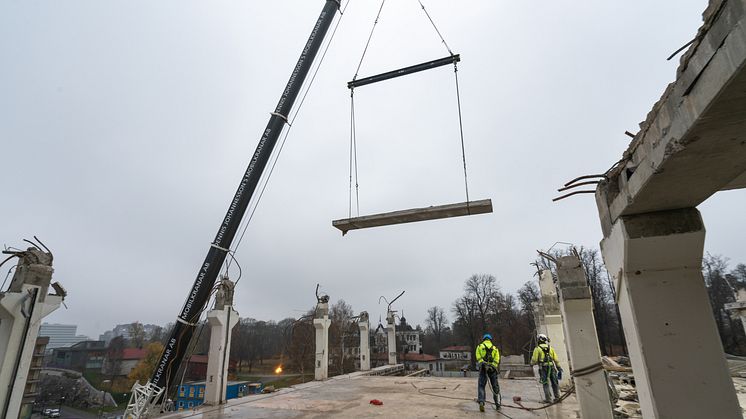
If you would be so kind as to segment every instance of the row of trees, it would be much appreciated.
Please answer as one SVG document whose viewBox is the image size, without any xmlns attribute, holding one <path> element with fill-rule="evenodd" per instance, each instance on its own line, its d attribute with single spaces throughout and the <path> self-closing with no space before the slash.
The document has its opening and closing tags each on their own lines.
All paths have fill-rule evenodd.
<svg viewBox="0 0 746 419">
<path fill-rule="evenodd" d="M 746 264 L 740 263 L 733 269 L 729 268 L 727 258 L 717 255 L 706 254 L 703 260 L 703 274 L 713 312 L 714 319 L 718 329 L 724 349 L 728 353 L 738 355 L 746 355 L 746 334 L 740 320 L 732 317 L 730 312 L 725 309 L 725 305 L 736 301 L 738 289 L 746 289 Z"/>
<path fill-rule="evenodd" d="M 474 274 L 465 281 L 463 294 L 455 300 L 449 310 L 435 305 L 428 309 L 422 341 L 423 352 L 436 355 L 442 347 L 454 345 L 477 346 L 484 332 L 491 332 L 496 344 L 504 354 L 522 355 L 528 357 L 535 344 L 536 328 L 533 308 L 540 298 L 537 279 L 528 280 L 515 294 L 503 291 L 497 279 L 490 274 Z M 249 373 L 258 365 L 264 365 L 266 360 L 279 358 L 285 368 L 304 373 L 313 369 L 315 346 L 315 332 L 312 322 L 314 309 L 297 319 L 287 318 L 278 322 L 257 320 L 250 318 L 242 319 L 233 331 L 231 355 L 241 369 Z M 715 320 L 726 352 L 736 354 L 746 354 L 746 335 L 740 321 L 731 317 L 724 305 L 736 300 L 735 290 L 746 287 L 746 265 L 739 264 L 731 270 L 725 257 L 708 255 L 703 260 L 703 273 Z M 609 355 L 625 354 L 625 342 L 614 287 L 597 250 L 581 248 L 576 250 L 586 274 L 593 298 L 595 320 L 602 353 Z M 357 356 L 356 349 L 359 343 L 359 333 L 353 308 L 342 299 L 330 306 L 330 374 L 341 374 L 352 370 Z M 207 353 L 209 345 L 209 327 L 203 327 L 193 345 L 192 353 Z M 144 345 L 165 340 L 171 325 L 166 326 L 136 344 Z M 545 259 L 535 261 L 537 270 L 548 269 L 556 275 L 554 264 Z M 142 336 L 135 330 L 131 330 L 131 336 Z M 121 349 L 126 343 L 111 344 Z M 146 375 L 146 368 L 137 372 Z M 449 322 L 449 311 L 454 320 Z"/>
<path fill-rule="evenodd" d="M 428 308 L 424 341 L 425 352 L 435 354 L 438 348 L 453 344 L 465 345 L 473 348 L 478 344 L 483 333 L 490 331 L 497 346 L 506 354 L 523 354 L 526 358 L 535 344 L 536 328 L 533 309 L 540 296 L 536 280 L 527 281 L 514 295 L 502 291 L 496 277 L 486 274 L 474 274 L 464 282 L 464 294 L 453 302 L 451 309 L 455 321 L 449 325 L 446 309 L 437 306 Z M 746 264 L 739 264 L 731 270 L 725 257 L 709 255 L 704 256 L 702 270 L 715 321 L 726 353 L 746 355 L 746 335 L 739 319 L 733 317 L 724 305 L 736 301 L 738 289 L 746 290 Z M 626 345 L 614 287 L 597 249 L 579 248 L 577 253 L 584 268 L 593 299 L 595 321 L 602 353 L 608 355 L 626 354 Z M 538 270 L 550 269 L 556 279 L 556 266 L 547 259 L 539 259 L 534 264 Z M 557 257 L 563 255 L 558 252 L 551 256 Z"/>
</svg>

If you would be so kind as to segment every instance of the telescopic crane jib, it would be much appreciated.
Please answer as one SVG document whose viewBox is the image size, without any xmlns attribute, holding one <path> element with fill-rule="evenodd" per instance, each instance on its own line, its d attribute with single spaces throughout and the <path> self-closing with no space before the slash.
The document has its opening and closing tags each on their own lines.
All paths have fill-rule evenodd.
<svg viewBox="0 0 746 419">
<path fill-rule="evenodd" d="M 288 121 L 289 114 L 336 14 L 340 7 L 340 0 L 326 0 L 323 8 L 274 111 L 271 116 L 224 218 L 201 266 L 193 285 L 179 314 L 152 377 L 144 386 L 136 384 L 126 411 L 125 418 L 139 418 L 155 412 L 163 396 L 172 384 L 194 333 L 199 318 L 207 303 L 221 268 L 225 260 L 242 219 L 284 126 Z"/>
</svg>

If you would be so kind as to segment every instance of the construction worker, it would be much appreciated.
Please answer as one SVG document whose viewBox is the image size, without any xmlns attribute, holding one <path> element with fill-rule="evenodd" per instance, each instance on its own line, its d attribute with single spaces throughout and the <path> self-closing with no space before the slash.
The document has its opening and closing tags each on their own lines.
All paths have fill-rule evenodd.
<svg viewBox="0 0 746 419">
<path fill-rule="evenodd" d="M 558 402 L 560 397 L 558 382 L 563 370 L 559 364 L 557 355 L 553 348 L 549 346 L 549 340 L 547 336 L 543 334 L 539 334 L 537 338 L 538 344 L 534 350 L 530 364 L 539 366 L 540 378 L 543 388 L 545 397 L 543 401 L 546 403 Z M 550 385 L 551 383 L 552 393 L 550 393 Z M 554 398 L 550 397 L 553 392 Z"/>
<path fill-rule="evenodd" d="M 501 402 L 500 393 L 497 375 L 500 357 L 499 351 L 491 342 L 492 337 L 489 333 L 485 333 L 480 344 L 476 348 L 476 359 L 479 371 L 478 388 L 478 400 L 480 412 L 485 412 L 485 388 L 488 378 L 490 382 L 496 409 L 500 409 Z"/>
</svg>

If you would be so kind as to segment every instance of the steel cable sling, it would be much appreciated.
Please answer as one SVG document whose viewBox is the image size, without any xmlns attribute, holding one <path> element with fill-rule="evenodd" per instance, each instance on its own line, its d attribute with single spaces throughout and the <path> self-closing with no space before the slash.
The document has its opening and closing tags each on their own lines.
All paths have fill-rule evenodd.
<svg viewBox="0 0 746 419">
<path fill-rule="evenodd" d="M 450 64 L 454 64 L 454 71 L 459 128 L 466 200 L 467 214 L 471 216 L 468 182 L 462 114 L 457 64 L 460 60 L 459 54 L 454 54 L 421 0 L 417 1 L 450 56 L 443 58 L 361 79 L 357 78 L 366 55 L 386 1 L 382 0 L 352 80 L 347 84 L 350 91 L 350 137 L 349 160 L 349 194 L 348 217 L 352 219 L 352 194 L 353 176 L 355 183 L 355 199 L 357 216 L 360 216 L 359 193 L 359 183 L 357 155 L 357 142 L 354 95 L 354 89 L 358 87 Z"/>
</svg>

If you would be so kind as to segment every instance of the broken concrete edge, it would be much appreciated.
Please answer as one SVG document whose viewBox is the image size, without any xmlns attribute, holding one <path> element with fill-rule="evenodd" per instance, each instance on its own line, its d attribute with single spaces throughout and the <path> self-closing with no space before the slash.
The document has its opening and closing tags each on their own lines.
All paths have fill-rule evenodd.
<svg viewBox="0 0 746 419">
<path fill-rule="evenodd" d="M 381 213 L 352 218 L 333 220 L 331 225 L 341 231 L 343 235 L 352 230 L 423 221 L 489 213 L 493 212 L 491 199 L 483 199 L 485 200 L 472 201 L 435 206 L 416 208 L 385 213 Z"/>
<path fill-rule="evenodd" d="M 685 137 L 696 126 L 697 120 L 709 108 L 710 104 L 733 80 L 746 61 L 742 46 L 746 24 L 744 18 L 745 2 L 741 1 L 711 1 L 704 15 L 705 22 L 699 31 L 695 41 L 681 60 L 681 64 L 677 72 L 677 79 L 667 87 L 660 100 L 655 104 L 622 157 L 607 173 L 606 179 L 599 184 L 596 190 L 596 199 L 604 235 L 608 234 L 614 221 L 621 215 L 628 215 L 626 209 L 634 203 L 637 192 L 644 186 L 649 178 L 658 172 L 667 155 L 664 151 L 669 150 L 674 143 L 688 141 Z M 695 100 L 688 96 L 701 85 L 710 85 L 706 100 Z M 746 174 L 740 174 L 721 185 L 721 189 L 744 187 L 732 184 L 740 179 L 746 182 Z M 716 74 L 713 67 L 719 67 L 723 72 Z M 654 151 L 664 156 L 650 156 Z M 721 65 L 724 59 L 729 65 Z"/>
</svg>

